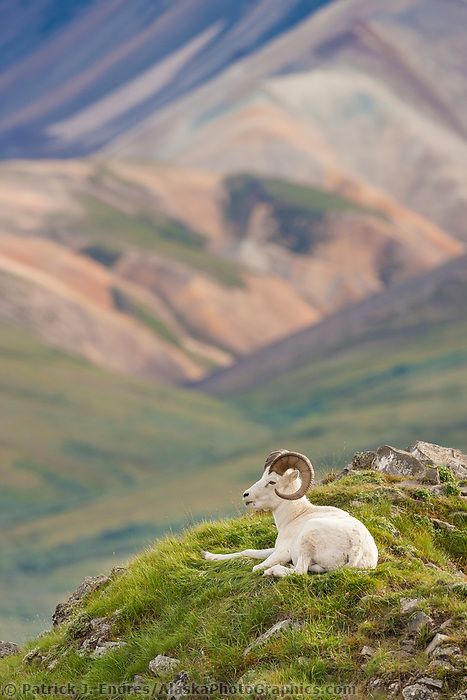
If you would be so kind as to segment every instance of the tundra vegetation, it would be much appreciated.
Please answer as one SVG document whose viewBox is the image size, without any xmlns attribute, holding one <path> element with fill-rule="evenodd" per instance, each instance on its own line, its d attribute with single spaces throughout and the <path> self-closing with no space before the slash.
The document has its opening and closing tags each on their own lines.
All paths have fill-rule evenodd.
<svg viewBox="0 0 467 700">
<path fill-rule="evenodd" d="M 66 682 L 110 683 L 155 681 L 148 664 L 159 654 L 178 659 L 178 667 L 192 682 L 221 681 L 228 683 L 313 684 L 322 688 L 334 684 L 357 684 L 361 697 L 387 697 L 388 688 L 399 691 L 424 676 L 432 680 L 433 697 L 453 699 L 462 688 L 461 651 L 466 632 L 465 582 L 459 570 L 465 562 L 465 500 L 459 495 L 445 495 L 445 490 L 404 484 L 400 478 L 372 471 L 354 472 L 312 489 L 313 503 L 344 508 L 364 523 L 375 538 L 381 558 L 376 570 L 342 569 L 318 575 L 292 575 L 278 580 L 252 572 L 250 560 L 240 558 L 222 562 L 204 561 L 198 552 L 203 549 L 227 552 L 240 549 L 269 547 L 276 535 L 270 514 L 256 514 L 201 524 L 178 535 L 166 537 L 131 561 L 126 569 L 73 607 L 68 618 L 48 633 L 27 645 L 20 653 L 0 661 L 0 681 L 39 683 Z M 100 625 L 107 620 L 105 653 L 100 656 L 90 650 L 90 631 Z M 290 622 L 259 644 L 260 636 L 275 624 L 286 620 Z M 173 681 L 175 672 L 170 663 L 159 671 L 161 680 Z M 437 633 L 443 635 L 437 651 L 426 653 L 427 646 Z M 331 691 L 323 691 L 320 698 L 339 697 Z"/>
</svg>

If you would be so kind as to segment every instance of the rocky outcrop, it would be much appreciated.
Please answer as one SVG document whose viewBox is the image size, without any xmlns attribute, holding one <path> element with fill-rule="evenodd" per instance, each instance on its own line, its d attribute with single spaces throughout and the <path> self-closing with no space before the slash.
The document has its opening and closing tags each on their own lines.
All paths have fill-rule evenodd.
<svg viewBox="0 0 467 700">
<path fill-rule="evenodd" d="M 87 576 L 65 603 L 58 603 L 52 617 L 52 620 L 54 627 L 59 625 L 68 620 L 72 615 L 78 603 L 83 600 L 86 596 L 100 589 L 110 581 L 110 577 L 101 575 L 99 576 Z"/>
<path fill-rule="evenodd" d="M 454 448 L 448 448 L 422 441 L 416 441 L 413 445 L 408 448 L 413 455 L 423 462 L 430 462 L 436 465 L 442 465 L 449 468 L 457 479 L 462 480 L 467 479 L 467 455 L 459 450 Z"/>
<path fill-rule="evenodd" d="M 20 647 L 16 643 L 5 641 L 0 641 L 0 659 L 15 654 L 19 651 Z"/>
<path fill-rule="evenodd" d="M 387 445 L 383 445 L 372 451 L 356 452 L 351 462 L 336 478 L 341 478 L 356 471 L 365 470 L 374 470 L 392 476 L 399 477 L 408 483 L 419 483 L 436 492 L 442 493 L 446 482 L 453 486 L 467 478 L 467 455 L 456 449 L 443 447 L 432 443 L 418 441 L 405 450 Z M 437 527 L 448 529 L 454 528 L 448 523 L 434 519 Z"/>
</svg>

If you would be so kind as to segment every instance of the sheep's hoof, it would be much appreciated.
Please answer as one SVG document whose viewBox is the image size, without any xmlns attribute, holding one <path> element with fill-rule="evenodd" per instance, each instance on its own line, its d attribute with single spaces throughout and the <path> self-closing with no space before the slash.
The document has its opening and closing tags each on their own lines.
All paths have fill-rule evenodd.
<svg viewBox="0 0 467 700">
<path fill-rule="evenodd" d="M 206 560 L 211 560 L 213 556 L 210 552 L 203 550 L 200 553 L 202 558 Z"/>
</svg>

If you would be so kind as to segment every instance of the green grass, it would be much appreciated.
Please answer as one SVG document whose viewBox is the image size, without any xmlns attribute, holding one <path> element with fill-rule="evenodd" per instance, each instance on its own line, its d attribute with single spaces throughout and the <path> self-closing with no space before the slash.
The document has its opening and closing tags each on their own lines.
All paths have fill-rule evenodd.
<svg viewBox="0 0 467 700">
<path fill-rule="evenodd" d="M 84 223 L 86 235 L 90 241 L 91 250 L 98 248 L 100 257 L 108 250 L 107 257 L 130 250 L 139 249 L 143 251 L 159 253 L 178 260 L 211 276 L 222 284 L 231 287 L 244 286 L 241 266 L 227 259 L 215 256 L 205 250 L 205 238 L 176 220 L 146 212 L 130 215 L 96 197 L 83 194 L 80 199 L 86 213 Z"/>
<path fill-rule="evenodd" d="M 319 697 L 334 698 L 339 694 L 323 690 L 334 685 L 357 685 L 360 697 L 367 697 L 366 680 L 376 676 L 389 681 L 407 682 L 418 673 L 425 673 L 429 661 L 424 652 L 430 634 L 422 631 L 415 639 L 414 652 L 404 657 L 399 650 L 410 617 L 400 612 L 400 597 L 421 598 L 420 606 L 438 625 L 451 617 L 451 642 L 460 645 L 465 638 L 465 587 L 450 585 L 459 579 L 455 571 L 462 557 L 455 539 L 466 534 L 438 530 L 430 524 L 433 516 L 451 522 L 453 513 L 467 508 L 460 498 L 431 497 L 428 502 L 417 500 L 407 491 L 378 474 L 364 473 L 311 490 L 312 501 L 344 507 L 364 521 L 375 537 L 380 551 L 380 563 L 375 571 L 343 570 L 316 576 L 294 576 L 276 581 L 251 572 L 252 560 L 212 563 L 200 559 L 199 550 L 230 551 L 243 548 L 267 546 L 275 539 L 271 516 L 261 515 L 205 523 L 176 537 L 171 536 L 159 541 L 131 562 L 126 573 L 86 600 L 76 612 L 72 621 L 28 645 L 39 648 L 48 661 L 22 665 L 22 654 L 0 662 L 0 682 L 23 683 L 84 682 L 90 684 L 131 682 L 135 674 L 142 674 L 149 686 L 153 680 L 147 670 L 149 661 L 160 652 L 178 658 L 191 681 L 282 685 L 307 683 L 321 689 Z M 119 611 L 113 635 L 128 644 L 98 660 L 80 657 L 77 653 L 81 631 L 89 619 L 110 615 Z M 289 629 L 244 656 L 245 647 L 274 623 L 288 617 L 300 624 L 299 629 Z M 461 674 L 440 670 L 428 673 L 444 679 L 443 698 L 451 698 L 460 687 Z M 377 653 L 369 660 L 363 660 L 360 654 L 363 644 L 373 647 Z M 58 658 L 56 669 L 49 671 L 45 665 Z M 169 681 L 174 672 L 161 679 Z"/>
</svg>

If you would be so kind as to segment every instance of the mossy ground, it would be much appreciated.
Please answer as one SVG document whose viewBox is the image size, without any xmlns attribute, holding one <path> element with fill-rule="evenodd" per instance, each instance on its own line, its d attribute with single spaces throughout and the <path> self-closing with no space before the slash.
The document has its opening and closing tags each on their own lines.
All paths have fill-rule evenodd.
<svg viewBox="0 0 467 700">
<path fill-rule="evenodd" d="M 426 670 L 429 660 L 424 651 L 433 632 L 420 631 L 411 654 L 401 652 L 401 641 L 406 638 L 409 616 L 400 612 L 400 597 L 421 599 L 420 608 L 431 616 L 436 626 L 452 618 L 448 632 L 454 644 L 462 646 L 466 618 L 465 586 L 456 584 L 466 551 L 465 531 L 460 530 L 459 513 L 467 510 L 464 499 L 454 496 L 419 498 L 418 490 L 402 489 L 395 480 L 373 473 L 362 473 L 312 489 L 313 502 L 344 507 L 365 522 L 377 540 L 381 559 L 376 571 L 342 570 L 322 575 L 292 576 L 277 581 L 251 572 L 252 560 L 241 559 L 228 562 L 207 562 L 200 558 L 199 550 L 224 551 L 270 546 L 276 536 L 270 515 L 257 515 L 203 524 L 176 537 L 166 537 L 130 563 L 126 572 L 83 603 L 70 624 L 65 624 L 32 643 L 51 659 L 59 659 L 53 671 L 47 670 L 44 663 L 23 664 L 23 653 L 0 662 L 0 682 L 47 684 L 72 682 L 89 684 L 130 682 L 137 673 L 146 677 L 149 684 L 155 680 L 147 671 L 149 661 L 159 653 L 177 657 L 192 682 L 263 683 L 275 686 L 309 684 L 322 689 L 317 697 L 340 697 L 329 688 L 333 685 L 358 685 L 358 697 L 369 697 L 367 679 L 377 677 L 388 681 L 407 681 Z M 120 610 L 114 635 L 128 644 L 98 659 L 82 658 L 77 653 L 76 630 L 84 614 L 93 618 L 110 615 Z M 275 622 L 288 618 L 300 623 L 299 628 L 290 628 L 244 656 L 245 647 Z M 460 689 L 461 679 L 455 672 L 435 671 L 444 681 L 443 697 L 450 698 Z M 431 518 L 456 523 L 456 530 L 440 529 Z M 373 658 L 365 659 L 360 653 L 365 644 L 377 650 Z"/>
</svg>

